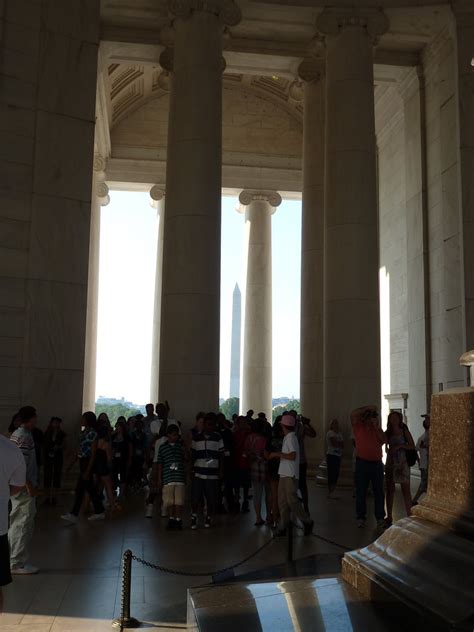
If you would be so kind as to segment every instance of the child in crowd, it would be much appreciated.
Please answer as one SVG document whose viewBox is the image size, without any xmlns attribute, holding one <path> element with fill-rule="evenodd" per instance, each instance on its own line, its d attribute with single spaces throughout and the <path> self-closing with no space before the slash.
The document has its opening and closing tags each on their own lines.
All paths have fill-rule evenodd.
<svg viewBox="0 0 474 632">
<path fill-rule="evenodd" d="M 185 467 L 184 448 L 180 436 L 179 427 L 174 424 L 170 424 L 167 428 L 166 435 L 167 441 L 161 444 L 158 450 L 157 457 L 157 483 L 158 489 L 162 489 L 162 501 L 169 517 L 167 528 L 169 530 L 182 530 L 182 518 L 185 495 Z"/>
</svg>

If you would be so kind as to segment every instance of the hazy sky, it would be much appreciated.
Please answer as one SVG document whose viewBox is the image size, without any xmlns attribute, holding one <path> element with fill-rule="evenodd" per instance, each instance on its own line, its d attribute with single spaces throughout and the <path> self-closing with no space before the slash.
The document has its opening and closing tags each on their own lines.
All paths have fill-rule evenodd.
<svg viewBox="0 0 474 632">
<path fill-rule="evenodd" d="M 111 191 L 109 205 L 102 208 L 97 375 L 97 395 L 127 399 L 139 404 L 145 403 L 149 397 L 155 265 L 157 232 L 156 210 L 149 206 L 149 193 Z M 301 256 L 301 202 L 284 201 L 272 218 L 273 320 L 273 397 L 299 395 L 300 276 Z M 242 259 L 244 228 L 244 217 L 235 211 L 238 202 L 236 198 L 226 197 L 222 199 L 222 221 L 220 397 L 229 397 L 230 363 L 230 341 L 233 289 L 237 281 L 243 291 L 243 264 Z"/>
</svg>

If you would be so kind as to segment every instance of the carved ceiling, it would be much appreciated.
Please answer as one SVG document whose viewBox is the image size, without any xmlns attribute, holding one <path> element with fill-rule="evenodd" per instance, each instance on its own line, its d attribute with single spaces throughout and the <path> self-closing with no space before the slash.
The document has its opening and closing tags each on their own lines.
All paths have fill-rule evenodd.
<svg viewBox="0 0 474 632">
<path fill-rule="evenodd" d="M 111 129 L 121 121 L 146 103 L 165 94 L 169 89 L 169 77 L 167 72 L 158 67 L 142 64 L 111 63 L 107 66 L 111 119 Z M 224 77 L 224 89 L 239 89 L 252 92 L 261 98 L 272 102 L 287 111 L 289 115 L 301 121 L 303 109 L 302 105 L 303 93 L 301 83 L 297 80 L 291 80 L 277 75 L 269 76 L 258 76 L 228 73 Z"/>
</svg>

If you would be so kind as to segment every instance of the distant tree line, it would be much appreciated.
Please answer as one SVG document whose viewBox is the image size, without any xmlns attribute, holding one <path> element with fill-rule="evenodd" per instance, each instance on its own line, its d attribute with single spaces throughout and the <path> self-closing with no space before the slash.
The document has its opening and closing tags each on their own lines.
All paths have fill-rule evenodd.
<svg viewBox="0 0 474 632">
<path fill-rule="evenodd" d="M 232 397 L 225 400 L 220 406 L 220 411 L 224 414 L 227 419 L 232 419 L 233 414 L 239 414 L 239 398 L 235 397 Z M 284 411 L 295 410 L 299 415 L 301 412 L 300 400 L 296 399 L 291 399 L 285 404 L 275 406 L 272 411 L 272 421 L 274 421 L 277 416 L 282 414 Z M 255 411 L 256 415 L 260 411 Z"/>
<path fill-rule="evenodd" d="M 123 416 L 126 418 L 133 416 L 142 412 L 137 408 L 128 406 L 122 403 L 110 404 L 96 403 L 95 412 L 97 416 L 103 412 L 107 414 L 111 423 L 113 424 L 117 421 L 118 417 Z"/>
</svg>

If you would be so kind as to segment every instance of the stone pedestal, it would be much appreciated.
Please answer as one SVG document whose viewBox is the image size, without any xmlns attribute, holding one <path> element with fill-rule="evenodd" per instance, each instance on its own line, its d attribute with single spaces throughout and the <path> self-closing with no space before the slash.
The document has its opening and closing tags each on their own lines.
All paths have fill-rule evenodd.
<svg viewBox="0 0 474 632">
<path fill-rule="evenodd" d="M 388 593 L 433 618 L 457 629 L 473 630 L 474 621 L 474 387 L 448 390 L 432 396 L 430 442 L 429 481 L 428 493 L 413 511 L 413 516 L 399 521 L 368 547 L 346 554 L 343 560 L 343 577 L 367 597 L 375 599 Z"/>
<path fill-rule="evenodd" d="M 240 203 L 245 209 L 246 250 L 247 256 L 243 344 L 242 395 L 240 408 L 244 413 L 249 409 L 253 409 L 256 413 L 263 412 L 271 419 L 272 403 L 272 299 L 271 216 L 282 201 L 278 193 L 269 191 L 245 191 L 240 194 Z"/>
<path fill-rule="evenodd" d="M 159 391 L 159 370 L 160 348 L 161 320 L 162 286 L 164 228 L 165 196 L 164 191 L 159 187 L 155 185 L 150 191 L 150 205 L 157 210 L 158 231 L 156 261 L 155 279 L 154 302 L 152 345 L 152 358 L 150 384 L 150 396 L 149 401 L 155 404 L 158 403 Z"/>
</svg>

